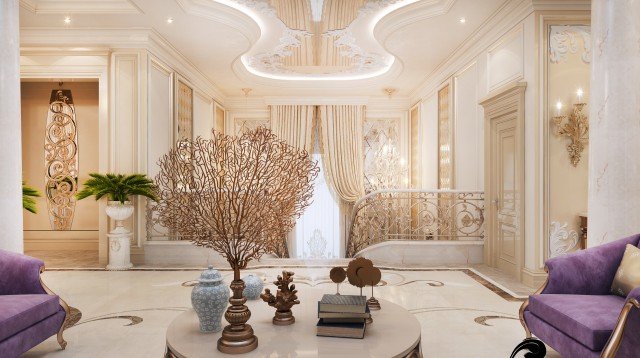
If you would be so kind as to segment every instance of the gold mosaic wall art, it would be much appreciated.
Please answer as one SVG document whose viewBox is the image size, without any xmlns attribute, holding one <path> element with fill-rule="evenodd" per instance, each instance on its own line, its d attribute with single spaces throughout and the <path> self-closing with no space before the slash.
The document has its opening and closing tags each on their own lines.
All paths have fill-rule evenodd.
<svg viewBox="0 0 640 358">
<path fill-rule="evenodd" d="M 177 116 L 176 141 L 193 140 L 193 89 L 183 82 L 178 80 L 177 89 Z"/>
<path fill-rule="evenodd" d="M 73 221 L 75 206 L 75 195 L 77 191 L 78 179 L 78 135 L 75 108 L 70 90 L 53 90 L 51 94 L 45 134 L 45 193 L 50 221 L 52 230 L 70 230 Z"/>
<path fill-rule="evenodd" d="M 438 91 L 438 189 L 452 189 L 453 185 L 452 140 L 452 126 L 449 115 L 450 111 L 449 94 L 450 90 L 450 86 L 448 85 Z"/>
</svg>

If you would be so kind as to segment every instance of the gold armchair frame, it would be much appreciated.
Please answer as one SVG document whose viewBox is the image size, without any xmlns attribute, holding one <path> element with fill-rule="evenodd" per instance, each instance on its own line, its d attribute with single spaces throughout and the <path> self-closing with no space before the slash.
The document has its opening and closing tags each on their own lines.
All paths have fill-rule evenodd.
<svg viewBox="0 0 640 358">
<path fill-rule="evenodd" d="M 47 294 L 52 295 L 58 296 L 59 302 L 61 306 L 65 312 L 65 318 L 57 334 L 57 341 L 63 351 L 66 348 L 67 344 L 63 337 L 63 333 L 70 319 L 70 310 L 68 305 L 60 296 L 56 294 L 50 289 L 48 287 L 44 282 L 41 275 L 45 272 L 45 266 L 42 266 L 39 273 L 40 283 Z"/>
</svg>

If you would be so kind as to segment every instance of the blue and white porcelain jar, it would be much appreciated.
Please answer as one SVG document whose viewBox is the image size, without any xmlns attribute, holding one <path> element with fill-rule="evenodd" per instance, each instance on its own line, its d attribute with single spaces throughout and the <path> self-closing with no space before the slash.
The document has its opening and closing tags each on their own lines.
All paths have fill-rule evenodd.
<svg viewBox="0 0 640 358">
<path fill-rule="evenodd" d="M 230 293 L 229 288 L 224 282 L 221 274 L 210 265 L 201 275 L 198 283 L 192 291 L 191 297 L 192 305 L 198 316 L 200 324 L 200 330 L 203 332 L 219 332 L 222 328 L 221 319 L 229 303 Z"/>
<path fill-rule="evenodd" d="M 243 291 L 243 295 L 249 300 L 255 300 L 259 298 L 264 286 L 262 279 L 254 274 L 249 274 L 243 278 L 245 284 L 245 288 Z"/>
</svg>

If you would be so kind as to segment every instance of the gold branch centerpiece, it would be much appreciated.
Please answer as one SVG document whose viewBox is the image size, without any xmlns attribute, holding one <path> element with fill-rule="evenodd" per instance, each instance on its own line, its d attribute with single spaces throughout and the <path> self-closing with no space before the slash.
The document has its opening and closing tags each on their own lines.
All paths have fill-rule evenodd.
<svg viewBox="0 0 640 358">
<path fill-rule="evenodd" d="M 262 127 L 235 137 L 214 132 L 212 140 L 200 138 L 184 141 L 159 160 L 160 171 L 155 180 L 159 188 L 158 217 L 161 224 L 197 245 L 215 250 L 225 258 L 234 272 L 234 278 L 230 286 L 233 293 L 224 318 L 230 323 L 224 329 L 217 345 L 219 351 L 226 353 L 239 354 L 254 350 L 258 344 L 258 340 L 248 322 L 251 313 L 245 303 L 247 299 L 242 295 L 245 284 L 241 279 L 240 272 L 251 260 L 260 258 L 264 253 L 281 250 L 285 242 L 286 234 L 295 226 L 295 221 L 311 202 L 313 191 L 313 182 L 319 171 L 317 165 L 306 151 L 297 149 L 280 140 L 268 129 Z"/>
</svg>

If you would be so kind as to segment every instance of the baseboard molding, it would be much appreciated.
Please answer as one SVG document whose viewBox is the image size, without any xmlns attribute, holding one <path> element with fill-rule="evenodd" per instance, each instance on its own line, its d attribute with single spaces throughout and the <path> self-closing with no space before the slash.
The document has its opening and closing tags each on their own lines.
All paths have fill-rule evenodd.
<svg viewBox="0 0 640 358">
<path fill-rule="evenodd" d="M 41 250 L 45 251 L 56 250 L 98 250 L 98 231 L 24 231 L 24 250 Z"/>
<path fill-rule="evenodd" d="M 527 268 L 522 268 L 521 272 L 522 276 L 522 283 L 529 287 L 533 288 L 537 288 L 544 284 L 547 277 L 547 273 L 542 270 L 531 270 Z"/>
</svg>

